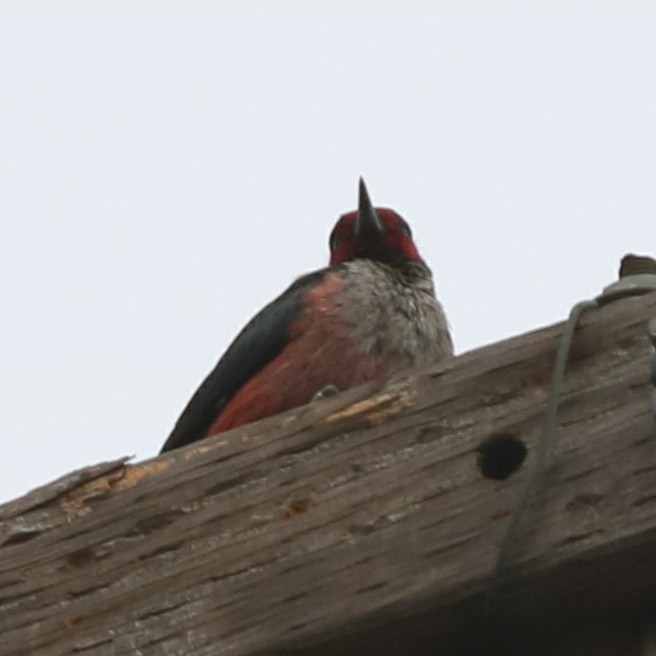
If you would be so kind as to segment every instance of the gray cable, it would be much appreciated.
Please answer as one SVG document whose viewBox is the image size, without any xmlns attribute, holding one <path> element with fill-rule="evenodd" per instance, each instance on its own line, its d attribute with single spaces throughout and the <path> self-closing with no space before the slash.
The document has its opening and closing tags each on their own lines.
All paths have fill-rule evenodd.
<svg viewBox="0 0 656 656">
<path fill-rule="evenodd" d="M 536 443 L 533 455 L 529 462 L 524 483 L 517 504 L 511 517 L 499 548 L 498 556 L 487 593 L 484 610 L 479 645 L 480 656 L 494 654 L 497 648 L 495 626 L 499 595 L 508 566 L 515 554 L 515 549 L 518 545 L 521 523 L 527 506 L 535 490 L 540 477 L 544 470 L 555 439 L 557 411 L 563 386 L 565 370 L 573 336 L 581 315 L 585 310 L 598 307 L 598 300 L 585 300 L 576 304 L 571 311 L 561 336 L 547 399 L 546 413 L 542 431 Z"/>
</svg>

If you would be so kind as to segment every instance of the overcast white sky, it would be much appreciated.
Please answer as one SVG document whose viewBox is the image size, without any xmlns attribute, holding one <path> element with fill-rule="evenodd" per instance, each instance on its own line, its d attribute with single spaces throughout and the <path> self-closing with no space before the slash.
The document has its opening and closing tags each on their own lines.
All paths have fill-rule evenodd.
<svg viewBox="0 0 656 656">
<path fill-rule="evenodd" d="M 627 251 L 656 254 L 656 2 L 466 2 L 300 1 L 236 2 L 39 2 L 3 0 L 0 4 L 0 299 L 0 425 L 3 455 L 0 459 L 0 502 L 75 468 L 127 454 L 146 459 L 157 452 L 186 401 L 244 323 L 298 275 L 326 264 L 328 235 L 338 215 L 355 207 L 357 177 L 364 175 L 375 203 L 395 208 L 411 222 L 421 252 L 434 269 L 460 352 L 564 319 L 574 301 L 591 296 L 615 278 L 619 259 Z"/>
</svg>

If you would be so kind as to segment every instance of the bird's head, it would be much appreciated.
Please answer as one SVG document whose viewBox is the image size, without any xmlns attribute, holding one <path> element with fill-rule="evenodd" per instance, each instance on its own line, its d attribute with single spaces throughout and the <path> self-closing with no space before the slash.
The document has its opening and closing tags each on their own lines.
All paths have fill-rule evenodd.
<svg viewBox="0 0 656 656">
<path fill-rule="evenodd" d="M 348 261 L 363 258 L 398 265 L 408 262 L 424 263 L 413 241 L 410 228 L 404 219 L 391 209 L 373 207 L 362 177 L 359 184 L 359 203 L 358 210 L 341 216 L 333 229 L 330 238 L 330 265 L 335 266 Z"/>
</svg>

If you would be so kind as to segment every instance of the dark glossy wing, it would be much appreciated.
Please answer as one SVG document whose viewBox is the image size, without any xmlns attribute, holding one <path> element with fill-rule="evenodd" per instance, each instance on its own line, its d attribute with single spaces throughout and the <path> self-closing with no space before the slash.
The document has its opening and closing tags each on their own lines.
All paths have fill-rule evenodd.
<svg viewBox="0 0 656 656">
<path fill-rule="evenodd" d="M 245 326 L 190 400 L 162 448 L 161 453 L 177 448 L 205 437 L 208 430 L 230 400 L 243 385 L 283 351 L 288 339 L 289 329 L 300 313 L 304 296 L 308 290 L 322 281 L 328 269 L 323 269 L 302 277 L 295 281 L 286 291 L 265 307 Z"/>
</svg>

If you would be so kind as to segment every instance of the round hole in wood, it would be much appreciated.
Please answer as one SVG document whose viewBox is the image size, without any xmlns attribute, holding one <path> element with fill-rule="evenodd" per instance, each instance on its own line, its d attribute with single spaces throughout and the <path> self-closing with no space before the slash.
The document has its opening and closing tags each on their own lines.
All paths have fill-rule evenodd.
<svg viewBox="0 0 656 656">
<path fill-rule="evenodd" d="M 478 447 L 478 468 L 484 477 L 497 480 L 504 480 L 517 471 L 524 461 L 527 454 L 527 449 L 523 442 L 514 434 L 506 433 L 491 436 Z"/>
</svg>

